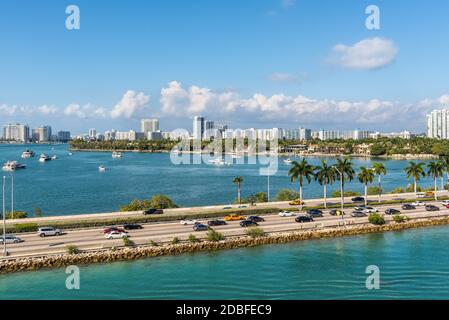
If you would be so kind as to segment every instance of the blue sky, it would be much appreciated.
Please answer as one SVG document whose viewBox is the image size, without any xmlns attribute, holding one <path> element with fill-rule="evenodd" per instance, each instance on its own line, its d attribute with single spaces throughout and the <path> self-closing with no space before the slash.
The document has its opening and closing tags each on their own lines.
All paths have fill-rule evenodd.
<svg viewBox="0 0 449 320">
<path fill-rule="evenodd" d="M 268 127 L 355 128 L 424 131 L 425 122 L 423 116 L 428 110 L 445 106 L 449 103 L 448 60 L 449 44 L 446 40 L 449 29 L 449 2 L 442 0 L 427 1 L 295 0 L 187 0 L 73 1 L 16 1 L 0 3 L 0 122 L 26 122 L 33 126 L 49 123 L 57 129 L 67 128 L 74 132 L 86 132 L 91 126 L 100 129 L 138 129 L 138 118 L 160 116 L 163 131 L 183 127 L 191 129 L 190 119 L 195 113 L 235 127 Z M 380 9 L 381 29 L 372 31 L 365 27 L 365 7 L 375 3 Z M 81 29 L 69 31 L 65 28 L 66 8 L 70 3 L 80 7 Z"/>
</svg>

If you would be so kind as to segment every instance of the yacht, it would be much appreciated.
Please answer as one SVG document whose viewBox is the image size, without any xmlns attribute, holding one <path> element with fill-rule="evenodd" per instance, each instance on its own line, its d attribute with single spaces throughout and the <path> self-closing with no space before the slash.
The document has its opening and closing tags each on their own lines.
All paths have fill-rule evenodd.
<svg viewBox="0 0 449 320">
<path fill-rule="evenodd" d="M 45 154 L 41 154 L 40 159 L 39 157 L 39 162 L 44 162 L 52 160 L 53 159 L 49 156 Z"/>
<path fill-rule="evenodd" d="M 24 159 L 30 158 L 35 156 L 35 153 L 32 151 L 28 149 L 26 150 L 22 153 L 21 157 Z"/>
<path fill-rule="evenodd" d="M 290 164 L 294 161 L 289 158 L 286 159 L 282 161 L 286 164 Z"/>
<path fill-rule="evenodd" d="M 55 156 L 54 154 L 51 158 L 52 160 L 56 160 L 57 158 L 56 154 Z"/>
<path fill-rule="evenodd" d="M 74 154 L 71 152 L 69 152 L 69 156 L 72 156 Z"/>
<path fill-rule="evenodd" d="M 114 151 L 112 154 L 112 158 L 122 158 L 122 154 L 123 153 L 119 152 Z"/>
<path fill-rule="evenodd" d="M 26 168 L 26 165 L 20 163 L 16 161 L 8 161 L 3 165 L 2 169 L 5 171 L 14 171 L 18 169 L 22 169 Z"/>
<path fill-rule="evenodd" d="M 216 159 L 212 159 L 208 161 L 208 163 L 218 166 L 230 165 L 231 164 L 227 162 L 223 159 L 219 158 L 214 158 Z"/>
<path fill-rule="evenodd" d="M 99 167 L 99 171 L 101 172 L 105 172 L 106 171 L 106 167 L 104 165 L 100 165 Z"/>
</svg>

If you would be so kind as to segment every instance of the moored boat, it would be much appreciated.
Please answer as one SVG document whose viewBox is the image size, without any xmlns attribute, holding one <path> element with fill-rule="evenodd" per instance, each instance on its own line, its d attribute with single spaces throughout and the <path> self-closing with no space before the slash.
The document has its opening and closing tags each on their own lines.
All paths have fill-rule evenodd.
<svg viewBox="0 0 449 320">
<path fill-rule="evenodd" d="M 112 158 L 120 158 L 122 157 L 122 153 L 120 152 L 116 152 L 115 150 L 112 154 Z"/>
<path fill-rule="evenodd" d="M 41 154 L 40 159 L 39 157 L 39 162 L 44 162 L 52 160 L 53 159 L 49 156 L 45 154 Z"/>
<path fill-rule="evenodd" d="M 30 158 L 35 156 L 35 152 L 32 151 L 28 149 L 26 150 L 22 153 L 21 157 L 24 159 Z"/>
<path fill-rule="evenodd" d="M 2 169 L 5 171 L 14 171 L 18 169 L 22 169 L 26 168 L 26 165 L 22 164 L 21 164 L 17 161 L 8 161 L 3 165 Z"/>
</svg>

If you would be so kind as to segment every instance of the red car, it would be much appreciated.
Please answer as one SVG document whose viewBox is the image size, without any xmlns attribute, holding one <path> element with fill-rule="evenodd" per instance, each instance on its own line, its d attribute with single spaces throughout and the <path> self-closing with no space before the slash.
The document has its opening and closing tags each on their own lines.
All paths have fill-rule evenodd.
<svg viewBox="0 0 449 320">
<path fill-rule="evenodd" d="M 108 227 L 110 228 L 105 228 L 103 231 L 104 234 L 107 234 L 113 231 L 116 231 L 122 233 L 127 233 L 127 231 L 121 228 L 115 227 Z"/>
</svg>

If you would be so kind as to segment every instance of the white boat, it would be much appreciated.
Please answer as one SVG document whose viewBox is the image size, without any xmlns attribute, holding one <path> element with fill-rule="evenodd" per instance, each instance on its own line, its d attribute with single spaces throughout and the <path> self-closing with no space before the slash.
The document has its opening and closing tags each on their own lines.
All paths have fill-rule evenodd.
<svg viewBox="0 0 449 320">
<path fill-rule="evenodd" d="M 55 156 L 54 154 L 51 158 L 52 160 L 56 160 L 57 158 L 56 154 Z"/>
<path fill-rule="evenodd" d="M 74 154 L 71 152 L 69 152 L 69 156 L 72 156 Z"/>
<path fill-rule="evenodd" d="M 231 164 L 227 162 L 223 159 L 219 158 L 214 158 L 216 159 L 212 159 L 208 161 L 208 163 L 218 166 L 231 165 Z"/>
<path fill-rule="evenodd" d="M 119 152 L 114 151 L 112 154 L 112 158 L 122 158 L 122 154 L 123 153 Z"/>
<path fill-rule="evenodd" d="M 282 161 L 286 164 L 290 164 L 294 161 L 289 158 L 286 159 Z"/>
<path fill-rule="evenodd" d="M 49 156 L 45 154 L 41 154 L 40 159 L 39 157 L 39 162 L 44 162 L 52 160 L 53 159 Z"/>
<path fill-rule="evenodd" d="M 16 161 L 8 161 L 3 165 L 2 169 L 5 171 L 14 171 L 18 169 L 22 169 L 26 168 L 26 165 L 20 163 Z"/>
<path fill-rule="evenodd" d="M 21 156 L 23 159 L 27 159 L 35 156 L 35 153 L 32 151 L 27 149 L 27 150 L 23 152 Z"/>
<path fill-rule="evenodd" d="M 105 172 L 106 170 L 105 166 L 104 165 L 100 165 L 99 167 L 99 171 L 101 172 Z"/>
</svg>

